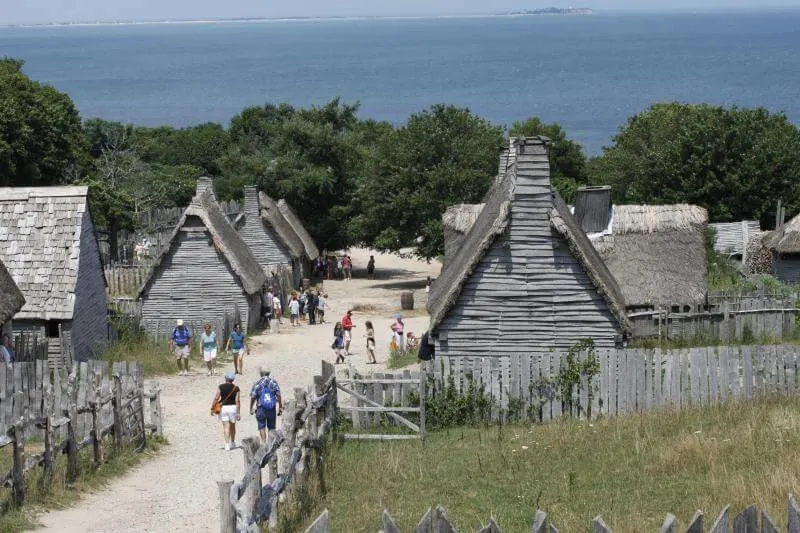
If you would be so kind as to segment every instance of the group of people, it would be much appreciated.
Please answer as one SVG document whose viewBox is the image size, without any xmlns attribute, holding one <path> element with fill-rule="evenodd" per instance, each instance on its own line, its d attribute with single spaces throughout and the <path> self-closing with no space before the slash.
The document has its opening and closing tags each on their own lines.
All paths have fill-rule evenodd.
<svg viewBox="0 0 800 533">
<path fill-rule="evenodd" d="M 175 356 L 178 368 L 178 374 L 182 376 L 188 376 L 188 363 L 193 335 L 190 328 L 185 324 L 183 319 L 178 319 L 169 340 L 169 349 Z M 200 347 L 207 370 L 206 376 L 212 376 L 216 374 L 216 361 L 217 355 L 220 350 L 220 343 L 216 331 L 212 330 L 211 325 L 207 322 L 203 328 L 199 341 Z M 225 350 L 233 355 L 234 373 L 240 375 L 243 371 L 243 363 L 245 354 L 249 354 L 250 350 L 247 344 L 245 334 L 241 329 L 241 325 L 236 323 L 225 346 Z"/>
<path fill-rule="evenodd" d="M 336 364 L 345 363 L 345 356 L 350 356 L 350 347 L 352 340 L 352 333 L 355 326 L 352 320 L 353 310 L 348 310 L 341 320 L 336 323 L 334 329 L 334 338 L 331 347 L 334 351 Z M 405 336 L 405 326 L 402 315 L 398 313 L 390 327 L 392 334 L 390 348 L 402 350 L 406 348 L 415 348 L 418 344 L 418 340 L 411 331 Z M 372 321 L 367 320 L 364 325 L 366 330 L 364 336 L 366 340 L 367 358 L 367 364 L 373 364 L 377 362 L 375 357 L 376 345 L 375 329 Z"/>
<path fill-rule="evenodd" d="M 325 256 L 321 255 L 314 261 L 314 274 L 320 277 L 324 277 L 328 280 L 334 279 L 341 273 L 342 278 L 346 281 L 352 280 L 353 264 L 352 259 L 348 254 L 340 258 L 334 255 Z M 371 255 L 367 264 L 367 274 L 369 279 L 373 279 L 375 270 L 375 260 L 373 255 Z"/>
</svg>

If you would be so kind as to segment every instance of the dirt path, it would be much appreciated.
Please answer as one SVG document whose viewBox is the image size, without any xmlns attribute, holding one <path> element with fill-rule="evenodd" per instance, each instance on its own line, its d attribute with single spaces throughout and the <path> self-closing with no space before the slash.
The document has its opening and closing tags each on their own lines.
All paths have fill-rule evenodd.
<svg viewBox="0 0 800 533">
<path fill-rule="evenodd" d="M 221 424 L 208 414 L 208 409 L 220 377 L 207 378 L 194 360 L 190 377 L 170 376 L 162 379 L 165 433 L 170 443 L 159 456 L 141 465 L 124 477 L 114 480 L 104 489 L 85 496 L 75 507 L 43 514 L 39 517 L 40 529 L 65 533 L 104 532 L 198 532 L 218 530 L 217 480 L 240 478 L 244 470 L 241 450 L 224 451 Z M 424 283 L 427 276 L 438 275 L 439 266 L 409 259 L 376 254 L 377 280 L 364 279 L 364 270 L 370 251 L 354 248 L 351 252 L 357 278 L 347 282 L 338 280 L 325 282 L 330 309 L 327 313 L 330 323 L 339 319 L 348 308 L 355 307 L 352 363 L 361 370 L 385 368 L 390 332 L 389 327 L 399 306 L 401 291 L 415 289 L 416 309 L 424 309 L 425 299 Z M 245 363 L 244 373 L 237 382 L 246 394 L 257 375 L 257 366 L 270 368 L 285 392 L 310 384 L 314 374 L 319 373 L 321 359 L 333 360 L 331 347 L 333 324 L 290 328 L 287 319 L 279 334 L 256 336 L 252 342 L 252 353 Z M 375 324 L 379 365 L 365 366 L 364 321 L 369 319 Z M 242 421 L 238 425 L 237 442 L 243 437 L 257 435 L 255 420 L 248 414 L 243 397 Z M 421 334 L 429 324 L 427 315 L 418 311 L 406 319 L 407 330 Z"/>
</svg>

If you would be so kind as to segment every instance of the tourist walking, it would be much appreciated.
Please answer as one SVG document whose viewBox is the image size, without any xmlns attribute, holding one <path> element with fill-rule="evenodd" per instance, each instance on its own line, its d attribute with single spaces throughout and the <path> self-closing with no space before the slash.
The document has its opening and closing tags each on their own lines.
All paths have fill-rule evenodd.
<svg viewBox="0 0 800 533">
<path fill-rule="evenodd" d="M 343 326 L 341 322 L 336 322 L 334 329 L 334 339 L 331 347 L 336 355 L 335 364 L 343 363 L 346 360 L 342 354 L 342 350 L 345 345 L 345 335 Z"/>
<path fill-rule="evenodd" d="M 352 275 L 352 262 L 350 256 L 343 257 L 341 262 L 342 266 L 343 276 L 345 281 L 350 281 L 352 278 L 351 273 Z"/>
<path fill-rule="evenodd" d="M 327 294 L 323 295 L 320 291 L 317 291 L 316 299 L 317 305 L 316 312 L 317 310 L 317 321 L 321 324 L 325 323 L 324 317 L 327 306 Z"/>
<path fill-rule="evenodd" d="M 207 367 L 207 376 L 211 376 L 215 374 L 215 362 L 219 348 L 219 344 L 216 331 L 212 331 L 210 323 L 206 323 L 204 326 L 204 330 L 201 335 L 200 340 L 203 357 Z"/>
<path fill-rule="evenodd" d="M 282 307 L 280 299 L 277 295 L 273 295 L 273 312 L 275 317 L 279 323 L 283 323 L 282 318 Z"/>
<path fill-rule="evenodd" d="M 341 322 L 344 332 L 344 355 L 350 355 L 349 351 L 350 345 L 352 338 L 352 329 L 355 327 L 352 322 L 352 310 L 348 310 L 346 314 L 342 319 Z"/>
<path fill-rule="evenodd" d="M 226 347 L 226 351 L 231 351 L 233 355 L 234 371 L 237 374 L 243 374 L 243 359 L 246 352 L 248 356 L 250 352 L 246 342 L 245 335 L 241 328 L 241 324 L 235 324 L 234 329 L 229 338 Z"/>
<path fill-rule="evenodd" d="M 366 333 L 367 353 L 367 357 L 368 359 L 367 364 L 374 364 L 377 362 L 375 356 L 375 334 L 373 325 L 371 321 L 366 321 L 365 324 Z"/>
<path fill-rule="evenodd" d="M 259 373 L 261 377 L 252 385 L 250 393 L 250 415 L 255 414 L 258 429 L 262 442 L 266 442 L 269 431 L 269 436 L 273 436 L 276 428 L 276 418 L 282 414 L 283 408 L 282 395 L 277 381 L 270 376 L 270 370 L 260 369 Z"/>
<path fill-rule="evenodd" d="M 398 313 L 395 318 L 395 322 L 390 326 L 394 334 L 394 340 L 397 345 L 398 349 L 402 351 L 404 348 L 404 326 L 403 319 L 402 315 Z"/>
<path fill-rule="evenodd" d="M 316 325 L 316 311 L 318 303 L 316 296 L 312 290 L 308 290 L 306 294 L 306 310 L 308 317 L 308 321 L 309 325 Z"/>
<path fill-rule="evenodd" d="M 374 279 L 375 263 L 374 255 L 371 255 L 368 262 L 367 266 L 367 270 L 368 278 L 370 279 Z"/>
<path fill-rule="evenodd" d="M 235 376 L 234 372 L 228 372 L 225 376 L 225 382 L 219 385 L 212 403 L 211 413 L 218 415 L 218 419 L 222 422 L 225 446 L 225 450 L 230 450 L 235 447 L 236 427 L 236 422 L 240 420 L 240 402 L 239 387 L 234 384 Z"/>
<path fill-rule="evenodd" d="M 292 326 L 300 326 L 299 322 L 300 304 L 296 293 L 292 293 L 291 298 L 289 305 L 290 315 L 290 321 Z"/>
<path fill-rule="evenodd" d="M 176 358 L 179 373 L 177 374 L 183 376 L 188 376 L 188 362 L 190 351 L 190 345 L 192 334 L 189 328 L 184 323 L 183 319 L 177 319 L 175 327 L 169 340 L 169 350 L 173 352 Z"/>
</svg>

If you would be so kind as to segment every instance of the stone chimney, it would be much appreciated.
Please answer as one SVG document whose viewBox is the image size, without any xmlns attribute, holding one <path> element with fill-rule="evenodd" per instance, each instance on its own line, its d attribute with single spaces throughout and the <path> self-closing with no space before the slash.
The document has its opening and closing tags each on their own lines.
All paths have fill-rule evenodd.
<svg viewBox="0 0 800 533">
<path fill-rule="evenodd" d="M 577 190 L 574 212 L 575 218 L 585 233 L 594 233 L 601 232 L 607 229 L 611 218 L 612 202 L 611 196 L 612 190 L 611 186 L 588 186 L 581 187 Z"/>
<path fill-rule="evenodd" d="M 246 217 L 254 217 L 257 219 L 260 215 L 260 210 L 257 187 L 253 185 L 244 186 L 244 197 L 243 212 Z"/>
<path fill-rule="evenodd" d="M 198 200 L 200 196 L 209 188 L 214 196 L 213 183 L 212 178 L 208 177 L 198 177 L 197 182 L 195 196 Z"/>
</svg>

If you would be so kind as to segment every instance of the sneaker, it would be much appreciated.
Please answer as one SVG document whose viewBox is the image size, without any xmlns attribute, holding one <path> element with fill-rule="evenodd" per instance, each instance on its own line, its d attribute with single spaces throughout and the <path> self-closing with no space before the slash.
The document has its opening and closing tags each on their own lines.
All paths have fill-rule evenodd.
<svg viewBox="0 0 800 533">
<path fill-rule="evenodd" d="M 231 449 L 231 445 L 230 443 L 226 443 L 225 445 L 225 449 L 226 451 L 230 451 Z"/>
<path fill-rule="evenodd" d="M 232 441 L 230 444 L 231 449 L 236 449 L 236 445 L 235 441 Z"/>
<path fill-rule="evenodd" d="M 211 371 L 211 375 L 215 375 L 216 373 L 215 369 L 212 369 Z"/>
<path fill-rule="evenodd" d="M 184 371 L 179 371 L 178 374 L 179 376 L 183 376 L 184 375 Z"/>
<path fill-rule="evenodd" d="M 212 372 L 211 371 L 207 371 L 206 375 L 209 376 L 213 375 L 212 374 Z"/>
</svg>

